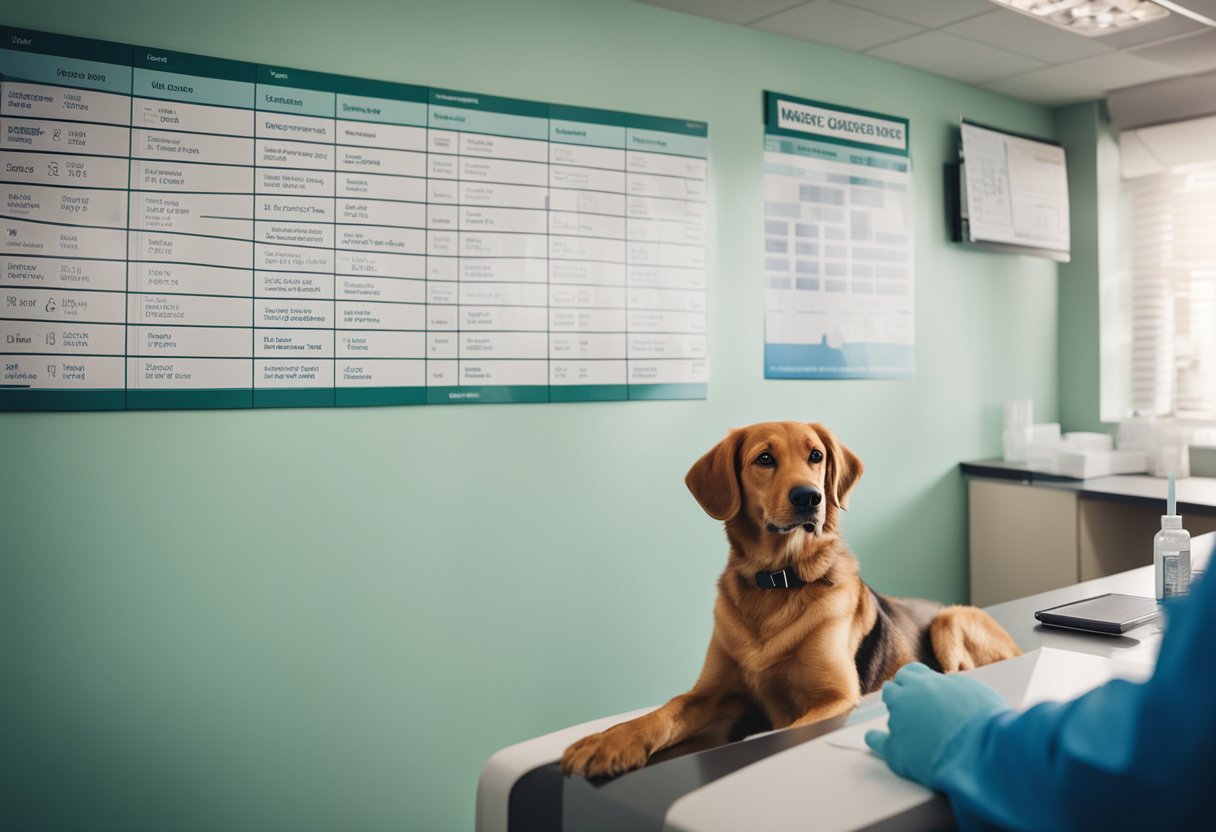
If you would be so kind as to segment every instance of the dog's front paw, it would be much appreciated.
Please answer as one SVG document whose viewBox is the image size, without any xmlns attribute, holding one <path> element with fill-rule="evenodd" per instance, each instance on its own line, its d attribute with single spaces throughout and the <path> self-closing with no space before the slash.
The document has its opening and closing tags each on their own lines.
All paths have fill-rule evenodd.
<svg viewBox="0 0 1216 832">
<path fill-rule="evenodd" d="M 561 762 L 561 767 L 564 774 L 579 774 L 589 778 L 619 775 L 642 766 L 649 757 L 649 752 L 633 731 L 623 725 L 618 725 L 603 732 L 586 737 L 574 743 L 565 750 Z"/>
</svg>

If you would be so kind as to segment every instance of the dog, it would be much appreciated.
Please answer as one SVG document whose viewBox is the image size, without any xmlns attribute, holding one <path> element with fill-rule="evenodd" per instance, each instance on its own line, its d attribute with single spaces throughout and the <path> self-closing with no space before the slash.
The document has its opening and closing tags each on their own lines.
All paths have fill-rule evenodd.
<svg viewBox="0 0 1216 832">
<path fill-rule="evenodd" d="M 861 581 L 858 563 L 838 532 L 838 513 L 845 508 L 864 468 L 860 460 L 822 424 L 774 421 L 733 430 L 693 465 L 684 481 L 707 515 L 724 522 L 730 556 L 719 580 L 712 635 L 703 668 L 693 688 L 650 713 L 579 740 L 566 749 L 560 762 L 563 772 L 592 778 L 617 775 L 644 765 L 654 754 L 682 743 L 706 747 L 733 741 L 763 730 L 808 725 L 845 714 L 905 664 L 917 660 L 945 673 L 964 670 L 1020 655 L 1016 642 L 991 618 L 978 608 L 881 595 Z"/>
</svg>

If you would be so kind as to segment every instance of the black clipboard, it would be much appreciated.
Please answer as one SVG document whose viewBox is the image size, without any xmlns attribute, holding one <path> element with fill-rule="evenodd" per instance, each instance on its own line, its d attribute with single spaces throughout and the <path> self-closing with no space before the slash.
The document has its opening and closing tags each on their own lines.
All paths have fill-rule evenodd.
<svg viewBox="0 0 1216 832">
<path fill-rule="evenodd" d="M 1113 593 L 1109 593 L 1034 612 L 1035 618 L 1045 625 L 1110 635 L 1119 635 L 1159 617 L 1161 613 L 1159 605 L 1153 598 Z"/>
</svg>

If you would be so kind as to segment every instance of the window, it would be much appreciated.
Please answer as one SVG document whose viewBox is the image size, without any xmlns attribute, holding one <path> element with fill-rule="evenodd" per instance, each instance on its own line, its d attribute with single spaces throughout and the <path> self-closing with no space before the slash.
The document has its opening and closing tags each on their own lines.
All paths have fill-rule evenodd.
<svg viewBox="0 0 1216 832">
<path fill-rule="evenodd" d="M 1103 286 L 1104 301 L 1111 294 L 1120 295 L 1122 338 L 1103 332 L 1103 364 L 1110 358 L 1124 377 L 1112 380 L 1120 396 L 1103 396 L 1103 419 L 1115 421 L 1134 413 L 1216 421 L 1216 160 L 1133 176 L 1124 171 L 1118 210 L 1120 266 Z M 1104 309 L 1102 326 L 1106 329 L 1110 317 Z M 1105 378 L 1112 369 L 1104 365 Z M 1123 342 L 1110 350 L 1113 341 Z"/>
</svg>

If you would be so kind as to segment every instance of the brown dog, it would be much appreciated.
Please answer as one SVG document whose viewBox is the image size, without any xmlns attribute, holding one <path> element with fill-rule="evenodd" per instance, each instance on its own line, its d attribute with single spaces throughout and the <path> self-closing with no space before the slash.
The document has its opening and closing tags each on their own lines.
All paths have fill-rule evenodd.
<svg viewBox="0 0 1216 832">
<path fill-rule="evenodd" d="M 845 713 L 907 663 L 918 660 L 946 673 L 968 669 L 1021 654 L 1015 643 L 994 620 L 977 608 L 878 595 L 860 580 L 858 563 L 837 532 L 837 516 L 864 470 L 860 460 L 822 425 L 780 421 L 736 429 L 695 463 L 685 478 L 688 488 L 710 517 L 724 521 L 730 548 L 727 566 L 719 580 L 713 632 L 702 672 L 693 688 L 650 713 L 580 740 L 564 751 L 562 771 L 591 777 L 614 775 L 642 766 L 654 753 L 690 739 L 705 746 L 731 741 L 765 729 L 806 725 Z"/>
</svg>

